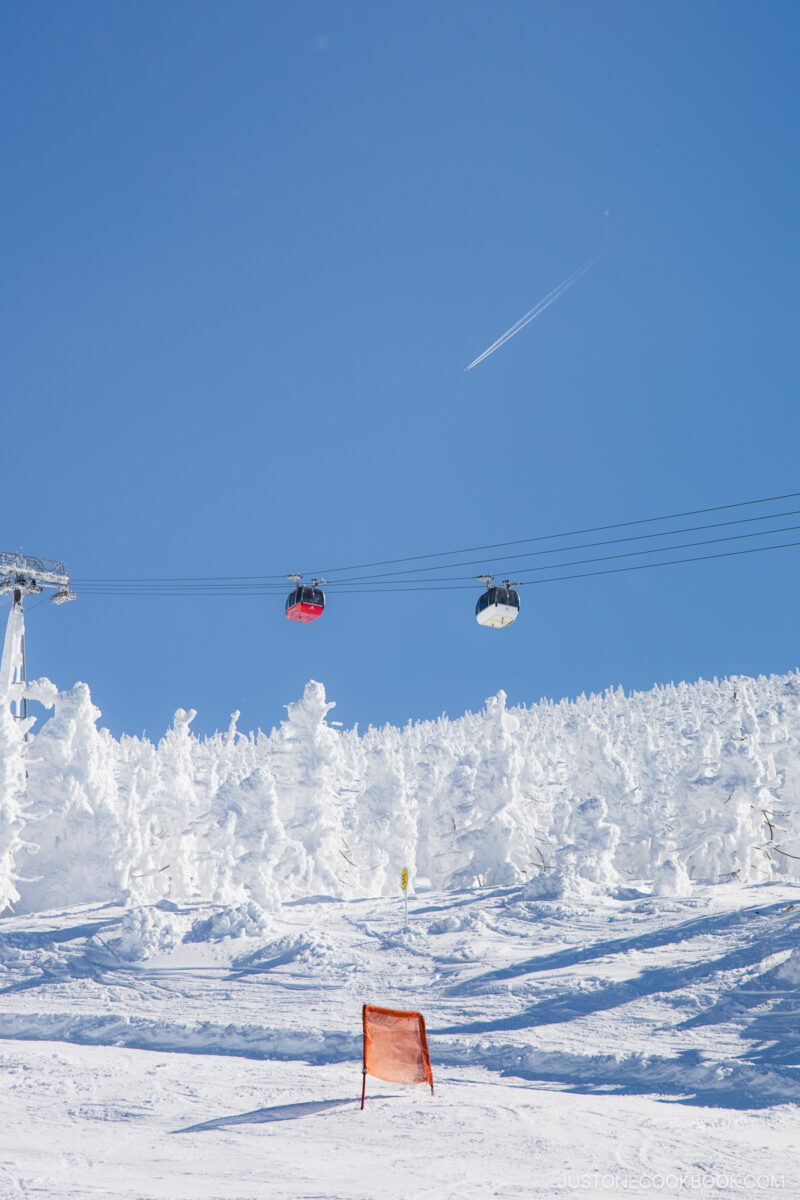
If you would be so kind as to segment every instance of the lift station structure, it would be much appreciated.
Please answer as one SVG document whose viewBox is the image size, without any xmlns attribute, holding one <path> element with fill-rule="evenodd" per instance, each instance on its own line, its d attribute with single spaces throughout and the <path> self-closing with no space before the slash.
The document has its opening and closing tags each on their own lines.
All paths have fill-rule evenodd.
<svg viewBox="0 0 800 1200">
<path fill-rule="evenodd" d="M 63 562 L 27 556 L 19 552 L 12 553 L 0 552 L 0 594 L 11 594 L 12 602 L 7 624 L 0 668 L 0 702 L 9 703 L 14 716 L 24 718 L 27 714 L 27 703 L 23 693 L 26 680 L 25 645 L 25 633 L 23 604 L 25 597 L 48 590 L 53 590 L 52 601 L 58 605 L 76 598 L 71 586 L 69 573 Z"/>
</svg>

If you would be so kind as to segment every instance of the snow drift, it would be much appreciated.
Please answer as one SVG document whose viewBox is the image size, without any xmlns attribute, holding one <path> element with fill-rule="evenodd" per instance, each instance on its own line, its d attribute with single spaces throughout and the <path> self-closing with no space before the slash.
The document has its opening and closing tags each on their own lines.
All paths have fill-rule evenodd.
<svg viewBox="0 0 800 1200">
<path fill-rule="evenodd" d="M 53 711 L 37 733 L 0 708 L 0 905 L 24 912 L 123 898 L 140 904 L 201 898 L 250 913 L 314 894 L 359 898 L 396 892 L 401 867 L 441 888 L 524 883 L 530 899 L 624 891 L 645 881 L 659 895 L 683 895 L 696 883 L 800 875 L 800 674 L 787 675 L 671 685 L 628 696 L 618 689 L 600 695 L 509 709 L 502 691 L 480 713 L 379 729 L 340 731 L 326 722 L 331 705 L 321 684 L 312 681 L 273 732 L 241 733 L 234 715 L 228 731 L 199 739 L 190 731 L 194 713 L 178 709 L 172 727 L 158 743 L 125 735 L 118 741 L 103 727 L 85 683 L 61 693 L 46 679 L 28 686 L 28 695 Z"/>
</svg>

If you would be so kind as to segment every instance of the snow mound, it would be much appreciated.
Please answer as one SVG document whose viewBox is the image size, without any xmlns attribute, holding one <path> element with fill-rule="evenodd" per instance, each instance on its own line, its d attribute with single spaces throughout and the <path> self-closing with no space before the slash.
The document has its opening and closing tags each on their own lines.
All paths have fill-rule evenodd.
<svg viewBox="0 0 800 1200">
<path fill-rule="evenodd" d="M 196 920 L 182 940 L 189 942 L 220 941 L 227 938 L 249 937 L 260 938 L 266 935 L 272 928 L 266 913 L 253 900 L 242 904 L 225 906 L 207 917 Z"/>
<path fill-rule="evenodd" d="M 787 959 L 781 964 L 776 973 L 778 978 L 786 983 L 795 984 L 800 984 L 800 949 L 793 949 Z"/>
<path fill-rule="evenodd" d="M 155 908 L 130 908 L 123 914 L 119 936 L 105 940 L 98 934 L 89 942 L 92 948 L 99 946 L 117 960 L 127 962 L 143 961 L 156 954 L 171 951 L 181 941 L 182 932 L 174 916 Z"/>
</svg>

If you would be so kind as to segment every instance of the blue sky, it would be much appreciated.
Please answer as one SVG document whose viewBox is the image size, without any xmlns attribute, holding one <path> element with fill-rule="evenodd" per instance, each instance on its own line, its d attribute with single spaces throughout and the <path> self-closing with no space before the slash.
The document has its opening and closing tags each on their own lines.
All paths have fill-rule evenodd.
<svg viewBox="0 0 800 1200">
<path fill-rule="evenodd" d="M 7 494 L 2 548 L 64 559 L 77 579 L 282 574 L 474 546 L 800 490 L 795 354 L 798 183 L 796 66 L 800 12 L 792 3 L 304 3 L 33 3 L 2 11 L 3 229 L 2 341 Z M 514 702 L 702 676 L 783 671 L 797 666 L 798 549 L 767 554 L 524 589 L 520 621 L 500 633 L 477 627 L 473 591 L 340 594 L 312 627 L 287 623 L 280 596 L 156 598 L 80 594 L 77 604 L 29 608 L 28 667 L 64 686 L 85 679 L 112 730 L 160 735 L 177 706 L 198 708 L 197 730 L 213 730 L 240 708 L 243 727 L 271 727 L 310 677 L 323 680 L 346 726 L 474 710 L 502 686 Z M 472 372 L 464 366 L 581 262 L 610 245 L 614 249 L 549 310 Z"/>
</svg>

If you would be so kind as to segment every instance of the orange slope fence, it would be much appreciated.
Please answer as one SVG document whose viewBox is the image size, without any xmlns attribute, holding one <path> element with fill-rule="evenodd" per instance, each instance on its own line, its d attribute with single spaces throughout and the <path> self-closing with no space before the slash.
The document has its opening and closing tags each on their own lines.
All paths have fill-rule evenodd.
<svg viewBox="0 0 800 1200">
<path fill-rule="evenodd" d="M 365 1004 L 362 1011 L 363 1031 L 363 1058 L 361 1110 L 364 1106 L 367 1073 L 386 1082 L 406 1084 L 429 1083 L 433 1095 L 433 1080 L 424 1019 L 420 1012 L 389 1009 Z"/>
</svg>

